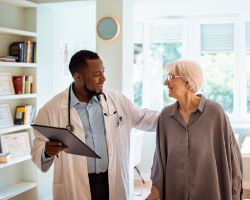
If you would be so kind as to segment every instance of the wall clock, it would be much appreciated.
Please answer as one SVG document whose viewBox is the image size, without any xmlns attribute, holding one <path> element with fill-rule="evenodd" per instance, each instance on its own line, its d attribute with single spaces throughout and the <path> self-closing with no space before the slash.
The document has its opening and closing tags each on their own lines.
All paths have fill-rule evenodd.
<svg viewBox="0 0 250 200">
<path fill-rule="evenodd" d="M 97 33 L 100 38 L 104 40 L 113 40 L 119 35 L 120 29 L 120 25 L 118 20 L 113 17 L 102 17 L 97 23 Z"/>
</svg>

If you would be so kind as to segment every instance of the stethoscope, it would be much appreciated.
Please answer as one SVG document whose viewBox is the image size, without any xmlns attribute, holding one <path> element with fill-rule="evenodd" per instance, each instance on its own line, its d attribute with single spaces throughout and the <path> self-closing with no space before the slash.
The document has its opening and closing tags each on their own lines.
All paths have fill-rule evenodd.
<svg viewBox="0 0 250 200">
<path fill-rule="evenodd" d="M 102 105 L 102 107 L 105 112 L 103 112 L 104 116 L 109 117 L 114 116 L 112 115 L 117 115 L 118 117 L 118 121 L 117 123 L 119 127 L 122 123 L 122 119 L 123 120 L 121 115 L 119 115 L 118 111 L 114 102 L 111 97 L 111 100 L 115 108 L 115 111 L 112 113 L 110 113 L 109 107 L 106 96 L 104 93 L 101 93 L 101 94 L 97 96 L 98 101 L 101 101 L 100 95 L 104 95 L 103 96 L 107 106 L 107 109 L 105 109 Z M 66 128 L 68 131 L 73 132 L 74 130 L 74 128 L 71 123 L 70 109 L 71 97 L 71 93 L 72 83 L 69 87 L 68 96 L 68 126 L 67 124 Z"/>
</svg>

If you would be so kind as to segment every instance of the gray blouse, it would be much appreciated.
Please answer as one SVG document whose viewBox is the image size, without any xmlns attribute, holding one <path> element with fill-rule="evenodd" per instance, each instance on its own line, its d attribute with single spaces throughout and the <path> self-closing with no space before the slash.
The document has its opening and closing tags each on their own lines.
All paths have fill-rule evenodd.
<svg viewBox="0 0 250 200">
<path fill-rule="evenodd" d="M 188 124 L 186 125 L 178 109 L 178 102 L 172 105 L 165 107 L 161 113 L 158 123 L 155 155 L 151 173 L 152 182 L 160 189 L 161 196 L 161 200 L 240 200 L 242 191 L 242 164 L 241 155 L 228 118 L 219 104 L 206 99 L 202 94 L 197 110 L 191 114 Z"/>
</svg>

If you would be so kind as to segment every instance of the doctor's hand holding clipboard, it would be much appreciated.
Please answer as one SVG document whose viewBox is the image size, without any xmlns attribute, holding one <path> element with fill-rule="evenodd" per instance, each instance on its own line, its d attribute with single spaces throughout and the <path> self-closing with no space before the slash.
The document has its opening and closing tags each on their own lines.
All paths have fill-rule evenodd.
<svg viewBox="0 0 250 200">
<path fill-rule="evenodd" d="M 41 125 L 33 124 L 31 126 L 48 139 L 50 140 L 45 143 L 45 157 L 49 158 L 50 157 L 57 156 L 59 152 L 64 151 L 67 153 L 84 156 L 96 158 L 101 158 L 98 154 L 91 149 L 88 145 L 83 142 L 70 131 L 66 128 L 64 128 L 54 127 Z"/>
<path fill-rule="evenodd" d="M 45 157 L 52 157 L 57 156 L 58 158 L 58 153 L 61 151 L 63 151 L 68 147 L 66 146 L 61 142 L 59 141 L 47 141 L 45 145 Z"/>
</svg>

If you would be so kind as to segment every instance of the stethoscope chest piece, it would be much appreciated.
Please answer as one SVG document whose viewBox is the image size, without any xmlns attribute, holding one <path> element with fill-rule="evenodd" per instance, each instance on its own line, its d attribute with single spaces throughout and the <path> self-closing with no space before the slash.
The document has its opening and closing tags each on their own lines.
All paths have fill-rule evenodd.
<svg viewBox="0 0 250 200">
<path fill-rule="evenodd" d="M 69 123 L 66 127 L 66 128 L 68 131 L 73 132 L 74 129 L 72 125 L 70 124 Z"/>
</svg>

